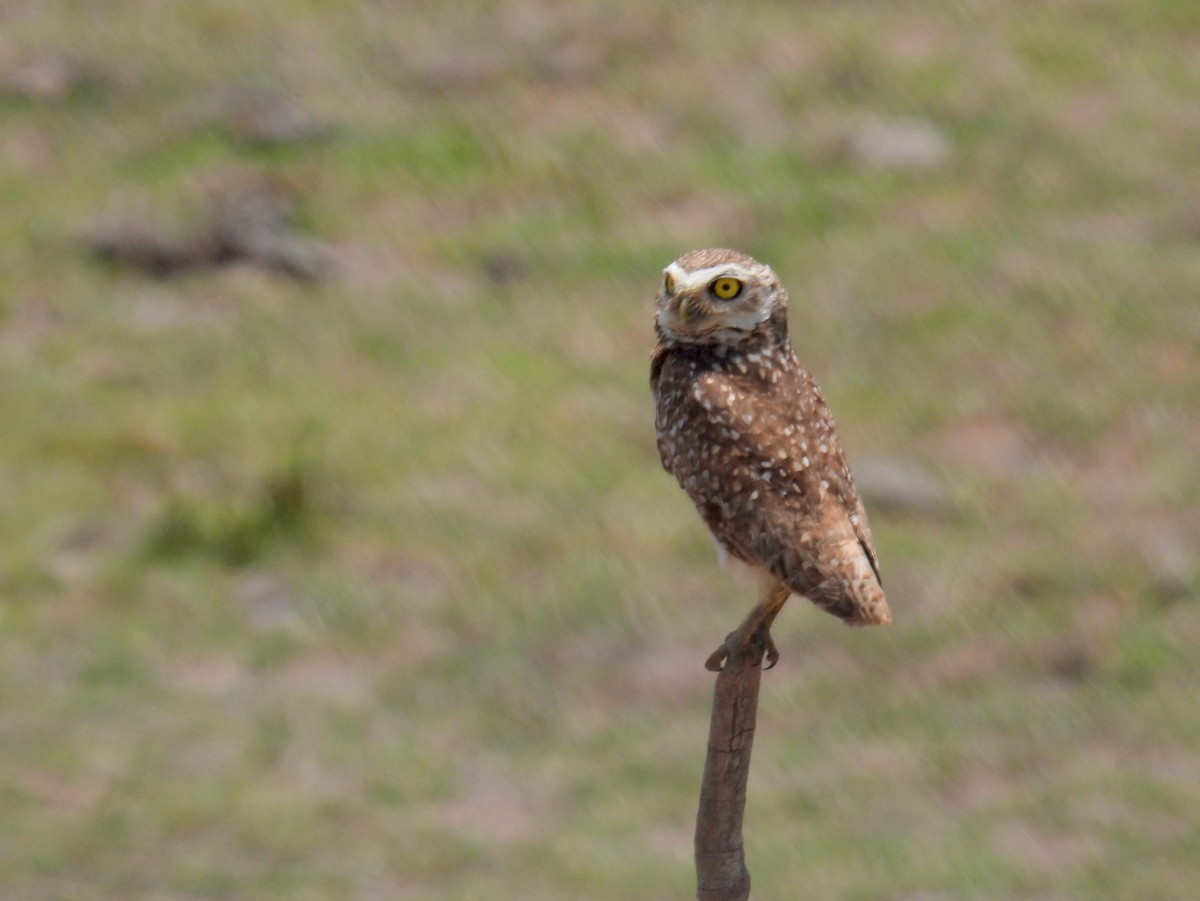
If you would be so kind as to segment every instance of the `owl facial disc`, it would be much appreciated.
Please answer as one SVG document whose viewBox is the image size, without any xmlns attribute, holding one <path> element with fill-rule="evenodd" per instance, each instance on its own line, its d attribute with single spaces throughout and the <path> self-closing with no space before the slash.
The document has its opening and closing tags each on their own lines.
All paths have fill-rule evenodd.
<svg viewBox="0 0 1200 901">
<path fill-rule="evenodd" d="M 740 335 L 752 332 L 771 315 L 775 300 L 775 275 L 765 266 L 750 267 L 734 260 L 689 271 L 676 260 L 664 269 L 663 287 L 658 296 L 656 322 L 668 338 L 685 343 L 728 343 L 738 340 Z"/>
</svg>

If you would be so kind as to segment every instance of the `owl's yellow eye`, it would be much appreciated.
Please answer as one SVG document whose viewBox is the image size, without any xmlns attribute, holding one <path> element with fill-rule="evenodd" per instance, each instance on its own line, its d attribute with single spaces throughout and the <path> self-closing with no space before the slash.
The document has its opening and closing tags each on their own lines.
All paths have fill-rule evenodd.
<svg viewBox="0 0 1200 901">
<path fill-rule="evenodd" d="M 724 300 L 730 300 L 736 298 L 740 293 L 743 287 L 742 282 L 736 279 L 728 277 L 723 277 L 715 280 L 710 287 L 711 292 L 718 298 Z"/>
<path fill-rule="evenodd" d="M 664 280 L 664 290 L 667 295 L 673 295 L 675 292 L 675 280 L 671 274 L 667 273 Z"/>
</svg>

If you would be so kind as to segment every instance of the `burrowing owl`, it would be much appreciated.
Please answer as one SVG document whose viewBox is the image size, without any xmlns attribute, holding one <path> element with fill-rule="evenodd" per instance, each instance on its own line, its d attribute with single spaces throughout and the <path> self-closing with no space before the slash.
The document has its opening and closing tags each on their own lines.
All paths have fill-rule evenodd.
<svg viewBox="0 0 1200 901">
<path fill-rule="evenodd" d="M 772 269 L 741 253 L 723 248 L 687 252 L 667 267 L 658 297 L 655 329 L 658 341 L 651 358 L 651 384 L 656 404 L 657 444 L 663 464 L 689 495 L 716 539 L 721 562 L 751 575 L 759 589 L 759 604 L 705 664 L 718 671 L 735 649 L 745 647 L 757 634 L 765 644 L 768 668 L 779 659 L 768 629 L 791 593 L 799 594 L 853 626 L 886 624 L 892 619 L 880 582 L 876 552 L 868 522 L 825 400 L 810 373 L 797 359 L 787 333 L 787 294 Z"/>
</svg>

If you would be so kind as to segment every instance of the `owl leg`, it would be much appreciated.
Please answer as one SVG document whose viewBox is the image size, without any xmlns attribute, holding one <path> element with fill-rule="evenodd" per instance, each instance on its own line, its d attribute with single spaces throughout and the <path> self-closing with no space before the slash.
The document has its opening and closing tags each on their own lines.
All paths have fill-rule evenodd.
<svg viewBox="0 0 1200 901">
<path fill-rule="evenodd" d="M 726 639 L 706 660 L 705 668 L 719 673 L 736 651 L 739 657 L 747 653 L 755 643 L 761 644 L 760 653 L 765 654 L 767 663 L 764 669 L 773 668 L 781 656 L 770 634 L 770 627 L 791 594 L 791 588 L 781 583 L 777 583 L 763 590 L 758 604 L 737 629 L 729 634 Z"/>
</svg>

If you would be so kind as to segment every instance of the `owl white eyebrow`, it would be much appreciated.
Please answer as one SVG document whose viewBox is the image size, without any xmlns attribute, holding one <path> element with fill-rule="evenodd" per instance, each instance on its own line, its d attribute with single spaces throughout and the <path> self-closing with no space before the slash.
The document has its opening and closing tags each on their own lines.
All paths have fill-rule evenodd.
<svg viewBox="0 0 1200 901">
<path fill-rule="evenodd" d="M 676 286 L 676 292 L 701 287 L 706 287 L 715 279 L 721 277 L 734 277 L 745 280 L 750 276 L 746 271 L 734 264 L 727 263 L 690 272 L 685 270 L 676 263 L 671 263 L 664 272 L 674 278 Z"/>
</svg>

